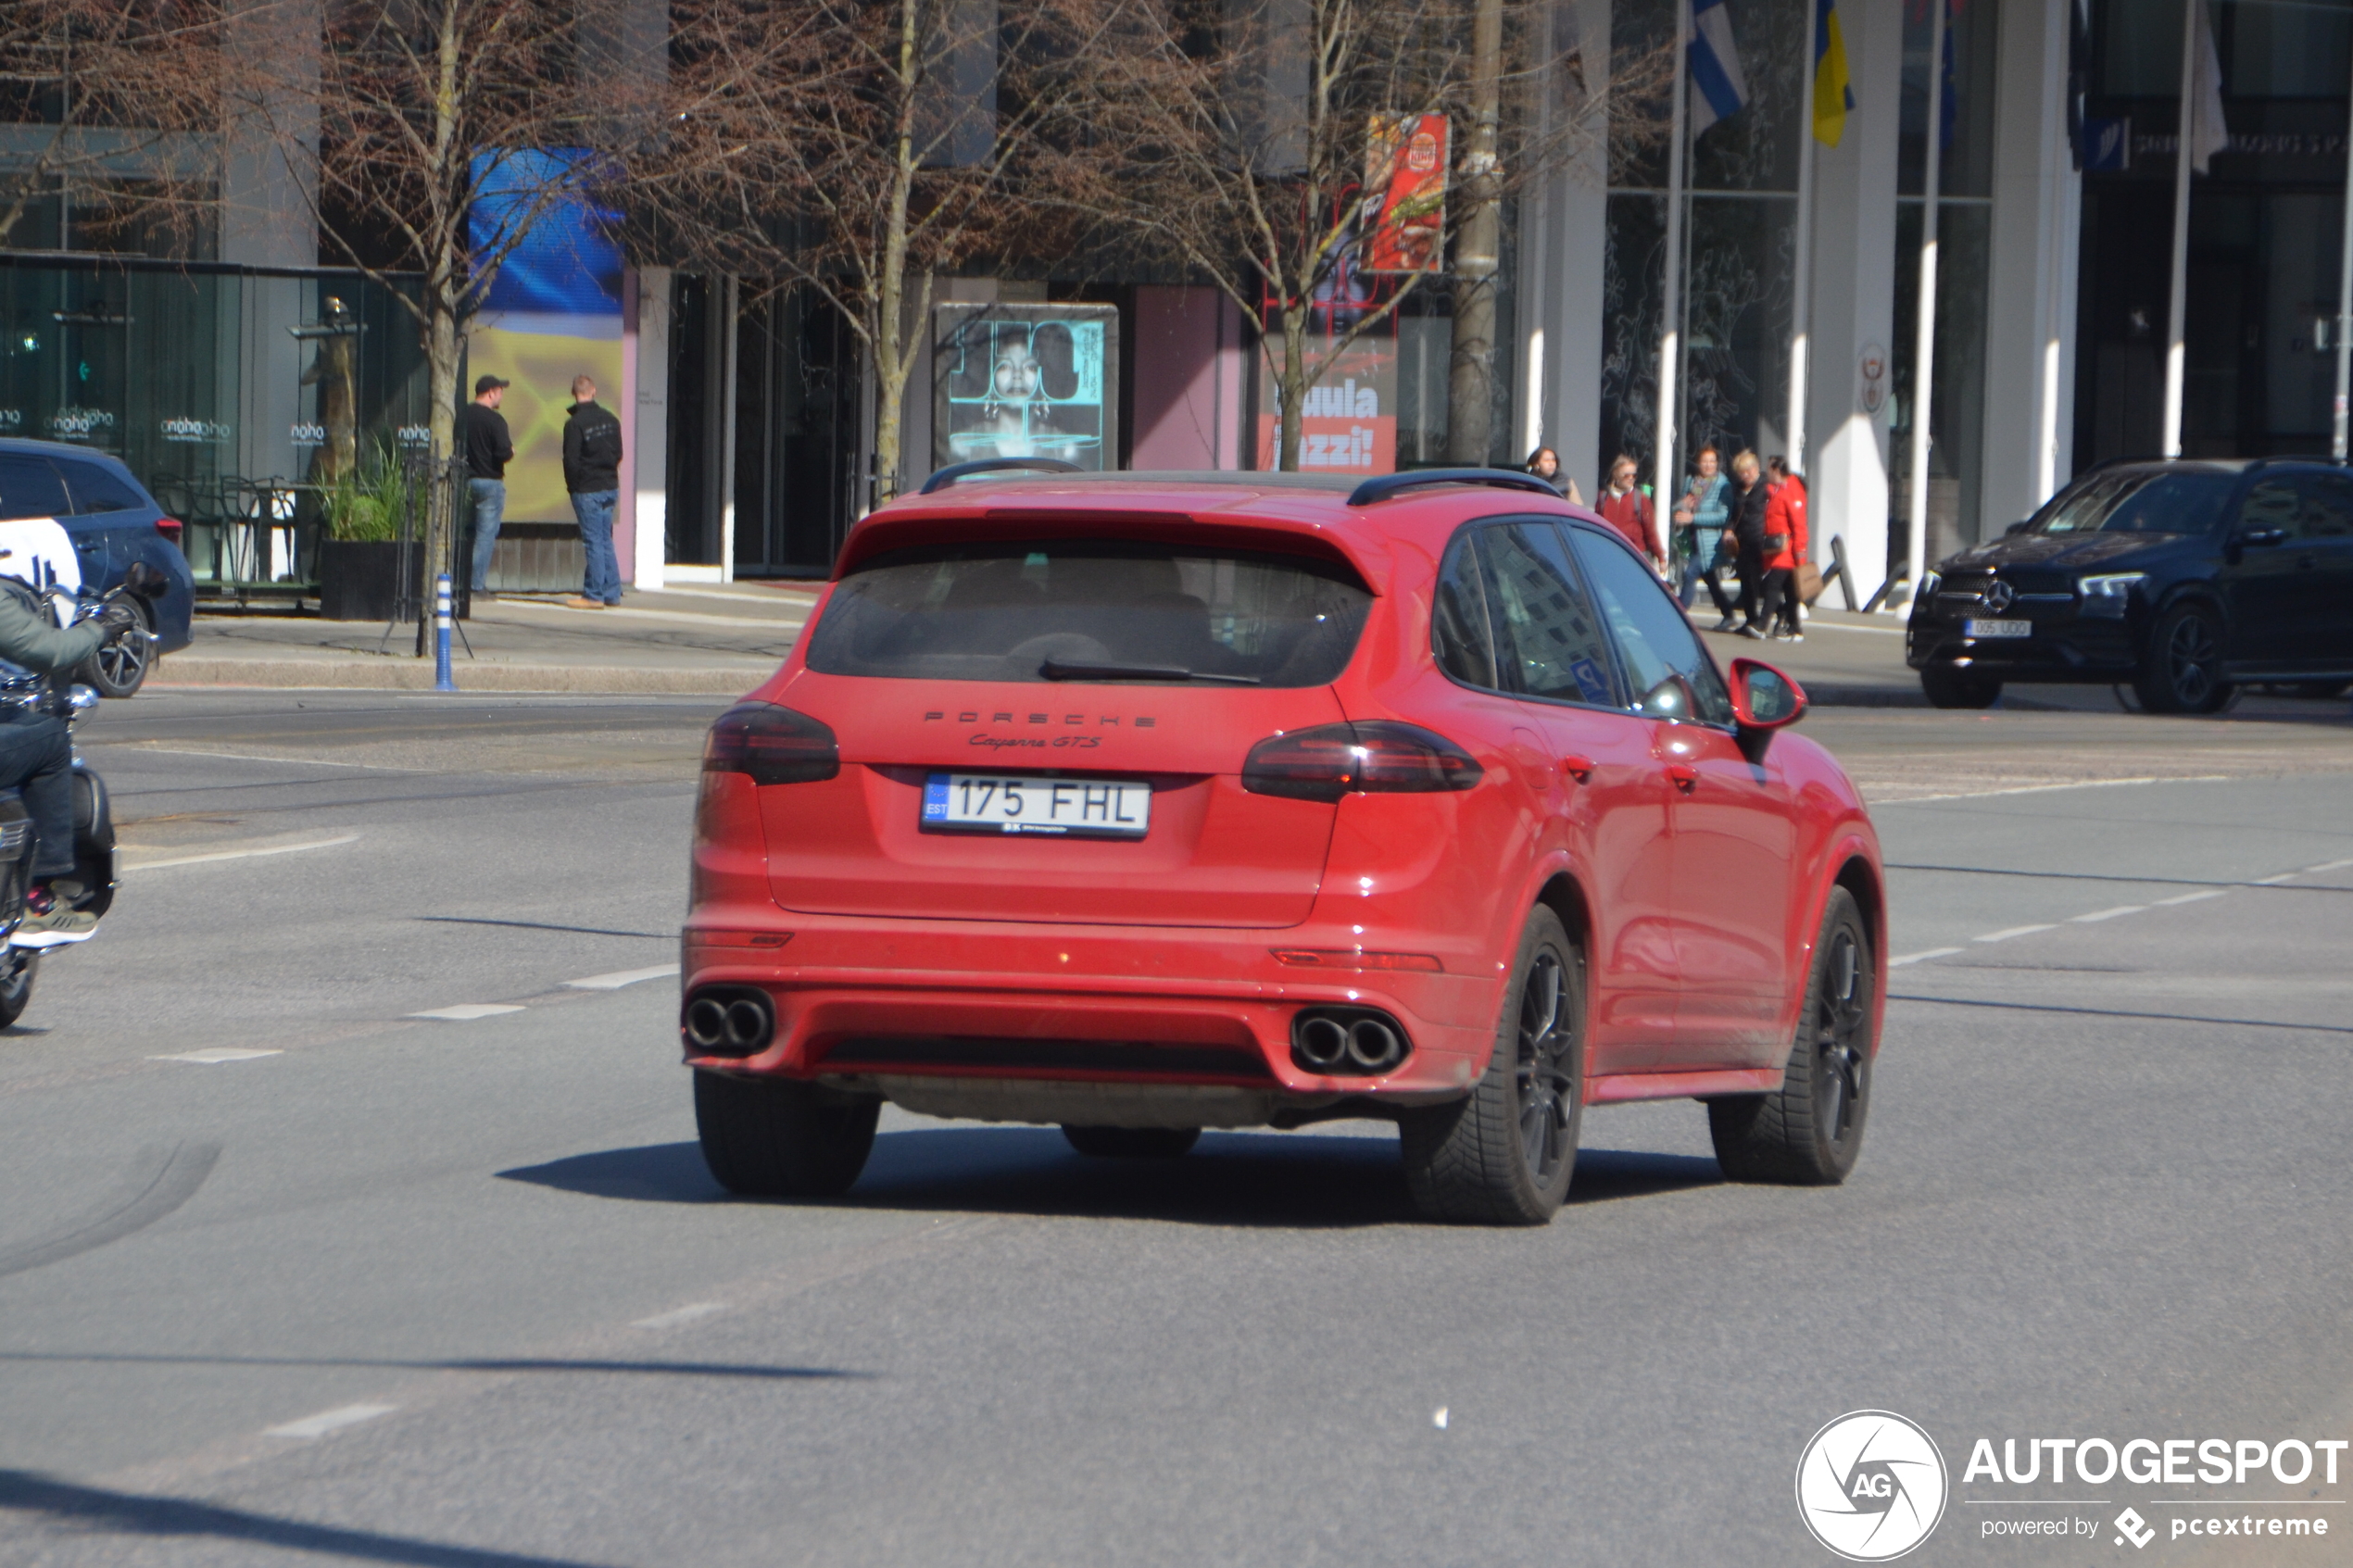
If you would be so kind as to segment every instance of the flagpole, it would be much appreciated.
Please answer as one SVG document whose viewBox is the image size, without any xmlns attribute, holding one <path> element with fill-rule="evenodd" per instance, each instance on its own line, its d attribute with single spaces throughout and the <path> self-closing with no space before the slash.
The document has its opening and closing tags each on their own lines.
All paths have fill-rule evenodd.
<svg viewBox="0 0 2353 1568">
<path fill-rule="evenodd" d="M 1793 280 L 1790 357 L 1787 458 L 1791 473 L 1805 473 L 1806 400 L 1810 346 L 1810 254 L 1816 139 L 1813 131 L 1815 84 L 1809 73 L 1802 119 L 1793 253 Z M 1807 55 L 1811 54 L 1813 21 L 1810 9 L 1806 23 Z"/>
<path fill-rule="evenodd" d="M 2183 0 L 2183 13 L 2171 263 L 2161 450 L 2166 458 L 2181 456 L 2184 376 L 2184 332 L 2186 262 L 2191 179 L 2193 95 L 2195 89 L 2198 0 Z"/>
<path fill-rule="evenodd" d="M 2348 456 L 2348 394 L 2353 392 L 2353 123 L 2348 123 L 2346 190 L 2340 254 L 2339 307 L 2333 334 L 2335 362 L 2335 389 L 2333 418 L 2333 456 L 2341 462 Z"/>
<path fill-rule="evenodd" d="M 1944 44 L 1948 0 L 1936 0 L 1932 6 L 1921 219 L 1922 223 L 1910 420 L 1910 461 L 1906 570 L 1917 603 L 1917 590 L 1926 575 L 1927 517 L 1937 280 Z"/>
<path fill-rule="evenodd" d="M 1662 285 L 1662 330 L 1659 357 L 1655 495 L 1655 513 L 1669 531 L 1667 536 L 1672 553 L 1671 516 L 1676 478 L 1677 406 L 1677 375 L 1680 348 L 1680 300 L 1685 142 L 1688 113 L 1688 56 L 1691 25 L 1691 0 L 1675 0 L 1677 24 L 1671 103 L 1669 163 Z"/>
</svg>

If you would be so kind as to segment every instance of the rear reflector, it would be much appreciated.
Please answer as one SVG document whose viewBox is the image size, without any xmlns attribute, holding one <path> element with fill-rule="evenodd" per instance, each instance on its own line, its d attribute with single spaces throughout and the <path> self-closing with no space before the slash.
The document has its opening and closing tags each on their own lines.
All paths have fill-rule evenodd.
<svg viewBox="0 0 2353 1568">
<path fill-rule="evenodd" d="M 754 948 L 775 948 L 783 947 L 792 939 L 793 934 L 769 931 L 687 928 L 683 935 L 686 942 L 693 946 Z"/>
<path fill-rule="evenodd" d="M 1336 801 L 1348 793 L 1409 793 L 1465 791 L 1477 784 L 1484 771 L 1468 752 L 1434 732 L 1402 722 L 1375 721 L 1319 726 L 1268 737 L 1252 747 L 1240 779 L 1247 791 L 1294 798 Z"/>
<path fill-rule="evenodd" d="M 176 546 L 183 546 L 183 524 L 177 520 L 166 517 L 157 519 L 154 525 L 159 534 Z"/>
<path fill-rule="evenodd" d="M 1398 952 L 1370 952 L 1358 949 L 1334 950 L 1271 949 L 1272 955 L 1285 966 L 1352 971 L 1401 971 L 1443 972 L 1440 960 L 1430 955 Z"/>
<path fill-rule="evenodd" d="M 825 780 L 838 775 L 839 764 L 836 736 L 829 727 L 814 718 L 780 706 L 763 703 L 744 703 L 725 712 L 711 727 L 703 762 L 703 771 L 747 773 L 755 784 L 767 785 Z"/>
</svg>

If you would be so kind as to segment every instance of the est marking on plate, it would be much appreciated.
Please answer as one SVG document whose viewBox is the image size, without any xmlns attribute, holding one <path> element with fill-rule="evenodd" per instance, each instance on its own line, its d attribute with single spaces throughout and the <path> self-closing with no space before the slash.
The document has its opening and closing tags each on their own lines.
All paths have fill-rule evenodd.
<svg viewBox="0 0 2353 1568">
<path fill-rule="evenodd" d="M 1074 837 L 1142 838 L 1148 830 L 1151 793 L 1149 784 L 1114 780 L 935 772 L 927 777 L 921 819 L 923 831 L 1043 834 Z"/>
<path fill-rule="evenodd" d="M 2003 620 L 1969 619 L 1965 621 L 1965 635 L 1971 638 L 2025 638 L 2032 635 L 2032 622 L 2025 620 Z"/>
</svg>

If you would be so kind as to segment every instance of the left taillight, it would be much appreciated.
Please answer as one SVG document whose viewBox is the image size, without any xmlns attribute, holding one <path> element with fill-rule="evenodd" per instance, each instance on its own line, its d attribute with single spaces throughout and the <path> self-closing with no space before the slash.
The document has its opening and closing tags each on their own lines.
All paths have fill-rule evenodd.
<svg viewBox="0 0 2353 1568">
<path fill-rule="evenodd" d="M 749 774 L 754 784 L 763 785 L 812 782 L 833 778 L 839 773 L 838 748 L 834 732 L 822 721 L 798 711 L 774 704 L 746 703 L 727 710 L 711 725 L 702 763 L 704 772 Z"/>
<path fill-rule="evenodd" d="M 1373 721 L 1319 726 L 1271 736 L 1254 746 L 1246 759 L 1240 783 L 1251 793 L 1335 802 L 1348 793 L 1410 793 L 1466 791 L 1478 784 L 1484 771 L 1466 751 L 1443 736 L 1418 726 L 1395 721 Z"/>
<path fill-rule="evenodd" d="M 154 525 L 157 532 L 176 547 L 183 547 L 183 524 L 178 520 L 167 517 L 157 518 Z"/>
</svg>

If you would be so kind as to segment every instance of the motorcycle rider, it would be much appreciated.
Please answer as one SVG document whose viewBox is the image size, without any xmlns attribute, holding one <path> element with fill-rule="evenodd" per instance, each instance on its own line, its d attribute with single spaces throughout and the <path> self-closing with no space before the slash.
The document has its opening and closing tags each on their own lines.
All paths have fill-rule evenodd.
<svg viewBox="0 0 2353 1568">
<path fill-rule="evenodd" d="M 25 918 L 17 929 L 23 945 L 41 947 L 86 940 L 97 929 L 97 917 L 73 907 L 91 891 L 70 878 L 75 867 L 75 830 L 70 742 L 67 724 L 54 716 L 0 704 L 0 787 L 19 789 L 37 836 Z M 96 615 L 60 630 L 29 585 L 12 576 L 0 576 L 0 658 L 38 672 L 58 672 L 83 662 L 104 646 L 142 629 L 138 613 L 122 598 L 109 599 Z"/>
</svg>

